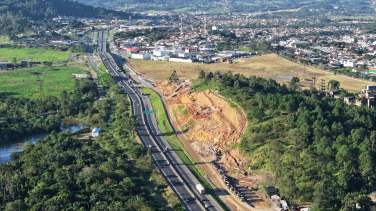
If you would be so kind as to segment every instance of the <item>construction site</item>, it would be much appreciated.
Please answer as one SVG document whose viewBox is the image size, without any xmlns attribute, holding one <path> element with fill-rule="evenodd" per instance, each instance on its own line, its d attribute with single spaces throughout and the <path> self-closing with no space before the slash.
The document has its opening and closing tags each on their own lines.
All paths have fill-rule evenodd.
<svg viewBox="0 0 376 211">
<path fill-rule="evenodd" d="M 214 90 L 208 90 L 201 92 L 192 92 L 191 87 L 191 81 L 187 80 L 183 81 L 167 81 L 155 84 L 155 87 L 167 101 L 168 109 L 172 115 L 171 121 L 176 122 L 183 133 L 184 138 L 181 140 L 187 148 L 192 148 L 202 161 L 210 164 L 210 168 L 227 189 L 229 193 L 234 195 L 239 201 L 246 203 L 252 207 L 259 208 L 270 209 L 274 206 L 267 200 L 267 196 L 257 189 L 258 185 L 264 182 L 265 175 L 272 178 L 271 174 L 264 172 L 258 172 L 245 168 L 244 164 L 249 162 L 248 158 L 242 155 L 237 148 L 238 143 L 247 126 L 247 119 L 245 113 L 239 108 L 228 102 Z M 239 210 L 236 206 L 226 203 L 235 210 Z"/>
</svg>

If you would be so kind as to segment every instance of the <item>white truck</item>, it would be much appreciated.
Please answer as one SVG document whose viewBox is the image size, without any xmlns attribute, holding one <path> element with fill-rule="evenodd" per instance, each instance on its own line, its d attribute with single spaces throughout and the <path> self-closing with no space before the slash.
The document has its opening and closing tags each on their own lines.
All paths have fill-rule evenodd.
<svg viewBox="0 0 376 211">
<path fill-rule="evenodd" d="M 196 188 L 200 194 L 205 194 L 205 190 L 201 184 L 196 184 Z"/>
</svg>

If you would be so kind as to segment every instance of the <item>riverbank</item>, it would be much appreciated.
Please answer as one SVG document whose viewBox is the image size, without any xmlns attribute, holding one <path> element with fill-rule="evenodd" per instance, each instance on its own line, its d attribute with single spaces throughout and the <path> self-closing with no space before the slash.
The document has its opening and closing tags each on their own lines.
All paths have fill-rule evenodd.
<svg viewBox="0 0 376 211">
<path fill-rule="evenodd" d="M 26 136 L 7 143 L 1 146 L 0 147 L 0 162 L 10 162 L 11 160 L 11 155 L 13 152 L 17 152 L 23 150 L 24 146 L 30 141 L 32 144 L 36 143 L 38 139 L 43 139 L 47 137 L 53 131 L 48 131 L 50 132 L 44 132 Z M 60 125 L 58 133 L 68 131 L 74 132 L 79 130 L 88 126 L 82 122 L 75 119 L 63 118 Z"/>
</svg>

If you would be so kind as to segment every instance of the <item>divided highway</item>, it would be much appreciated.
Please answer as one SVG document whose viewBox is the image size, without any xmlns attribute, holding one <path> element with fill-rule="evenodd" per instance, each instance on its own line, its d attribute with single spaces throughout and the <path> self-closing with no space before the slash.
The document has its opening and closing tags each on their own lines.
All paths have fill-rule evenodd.
<svg viewBox="0 0 376 211">
<path fill-rule="evenodd" d="M 150 101 L 147 96 L 144 96 L 140 90 L 132 83 L 124 73 L 120 72 L 118 67 L 110 54 L 106 52 L 106 31 L 99 31 L 97 52 L 108 71 L 125 91 L 128 95 L 131 101 L 133 114 L 137 119 L 140 125 L 137 132 L 145 148 L 152 148 L 152 155 L 157 166 L 162 174 L 166 179 L 171 188 L 178 196 L 186 210 L 222 210 L 220 206 L 212 199 L 209 194 L 199 194 L 195 187 L 198 182 L 173 151 L 168 150 L 169 146 L 167 142 L 161 133 L 156 122 L 155 117 L 152 113 L 145 113 L 145 111 L 152 111 L 152 107 Z"/>
</svg>

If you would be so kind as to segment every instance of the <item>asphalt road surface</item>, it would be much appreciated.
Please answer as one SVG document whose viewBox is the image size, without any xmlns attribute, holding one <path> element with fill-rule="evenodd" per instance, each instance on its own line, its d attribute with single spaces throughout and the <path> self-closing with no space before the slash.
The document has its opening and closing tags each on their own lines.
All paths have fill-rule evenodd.
<svg viewBox="0 0 376 211">
<path fill-rule="evenodd" d="M 155 116 L 152 114 L 145 114 L 145 111 L 152 111 L 150 101 L 146 96 L 142 96 L 141 91 L 121 72 L 116 71 L 116 64 L 112 57 L 109 53 L 105 52 L 106 48 L 106 32 L 99 32 L 98 41 L 98 46 L 97 51 L 108 71 L 118 83 L 127 93 L 130 98 L 132 105 L 132 112 L 137 119 L 140 125 L 137 132 L 145 148 L 152 148 L 152 155 L 157 166 L 162 174 L 166 179 L 169 185 L 179 198 L 186 210 L 222 210 L 218 204 L 207 194 L 199 194 L 195 188 L 195 186 L 198 182 L 173 151 L 165 149 L 169 148 L 167 142 L 161 134 L 155 120 Z"/>
</svg>

